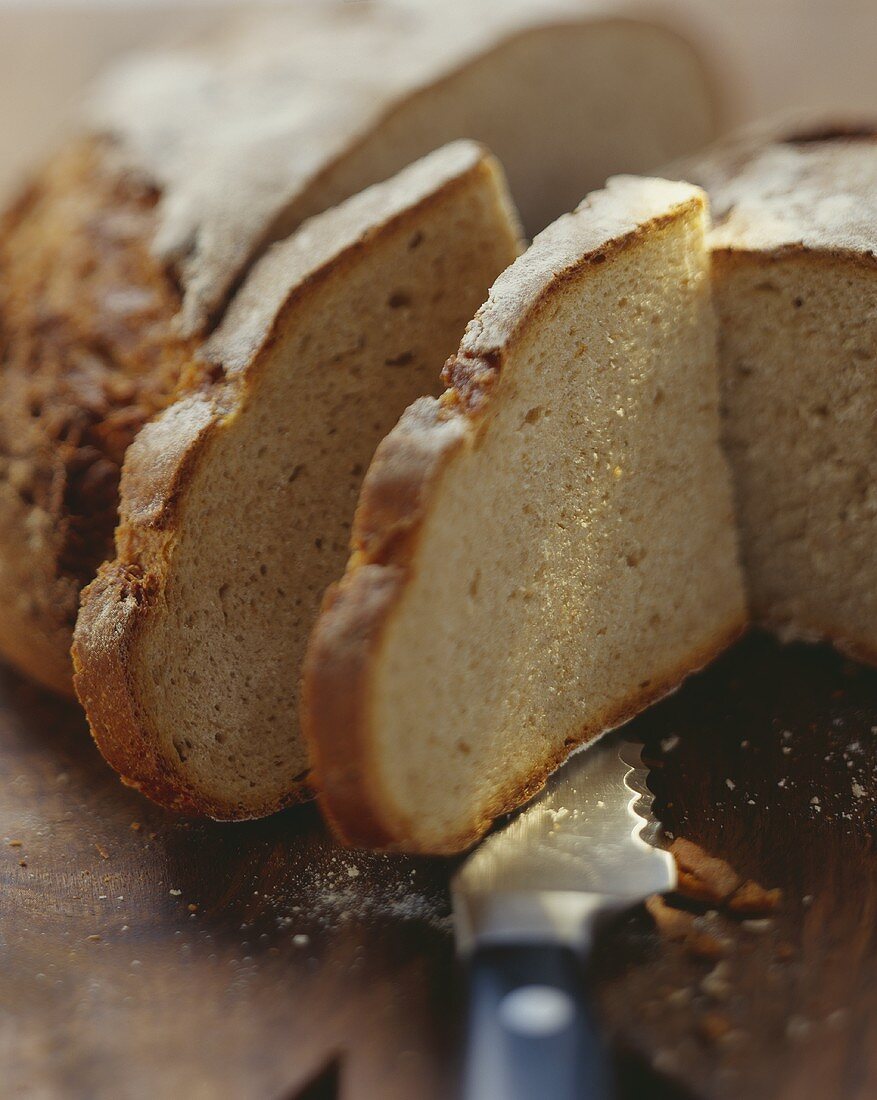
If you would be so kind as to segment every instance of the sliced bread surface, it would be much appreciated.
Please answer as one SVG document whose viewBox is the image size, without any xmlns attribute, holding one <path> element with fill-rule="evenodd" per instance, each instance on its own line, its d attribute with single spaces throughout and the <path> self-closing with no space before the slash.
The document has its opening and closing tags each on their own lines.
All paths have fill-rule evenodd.
<svg viewBox="0 0 877 1100">
<path fill-rule="evenodd" d="M 347 573 L 329 593 L 309 644 L 303 692 L 304 717 L 321 805 L 341 836 L 354 845 L 434 853 L 454 853 L 476 840 L 497 815 L 521 803 L 576 746 L 627 719 L 711 658 L 742 630 L 746 614 L 737 558 L 729 476 L 719 444 L 718 387 L 702 192 L 685 184 L 621 177 L 544 231 L 494 286 L 445 372 L 449 390 L 440 398 L 416 401 L 379 448 L 363 485 Z"/>
<path fill-rule="evenodd" d="M 868 126 L 828 127 L 821 125 L 787 135 L 745 134 L 684 165 L 682 172 L 708 188 L 718 223 L 711 236 L 714 297 L 719 320 L 725 445 L 732 465 L 744 563 L 753 617 L 785 638 L 828 639 L 862 659 L 877 664 L 877 583 L 874 548 L 877 543 L 877 170 L 877 129 Z"/>
<path fill-rule="evenodd" d="M 122 521 L 117 534 L 117 555 L 85 592 L 74 641 L 75 684 L 99 748 L 125 780 L 167 806 L 226 819 L 266 814 L 301 796 L 309 762 L 297 723 L 299 672 L 305 645 L 324 587 L 343 570 L 356 496 L 374 448 L 415 395 L 437 385 L 440 368 L 493 279 L 518 253 L 517 225 L 497 163 L 481 147 L 460 141 L 312 221 L 258 263 L 206 350 L 202 378 L 142 432 L 128 453 L 122 479 Z"/>
</svg>

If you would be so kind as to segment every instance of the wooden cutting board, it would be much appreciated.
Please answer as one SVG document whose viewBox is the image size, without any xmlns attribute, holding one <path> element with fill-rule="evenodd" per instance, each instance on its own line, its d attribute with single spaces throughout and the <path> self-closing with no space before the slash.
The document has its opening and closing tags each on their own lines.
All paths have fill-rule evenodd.
<svg viewBox="0 0 877 1100">
<path fill-rule="evenodd" d="M 282 1100 L 337 1096 L 386 1100 L 453 1096 L 462 990 L 454 960 L 446 889 L 450 863 L 352 854 L 332 845 L 311 806 L 248 825 L 217 825 L 178 819 L 123 788 L 98 756 L 74 707 L 49 698 L 9 673 L 0 673 L 0 1059 L 4 1096 L 95 1098 L 171 1097 Z M 660 766 L 652 773 L 658 809 L 668 828 L 730 861 L 742 874 L 784 891 L 780 910 L 766 922 L 713 917 L 724 954 L 708 959 L 660 935 L 641 907 L 604 932 L 594 966 L 600 1017 L 617 1057 L 625 1097 L 863 1098 L 877 1095 L 877 677 L 821 648 L 780 648 L 757 634 L 633 725 Z"/>
</svg>

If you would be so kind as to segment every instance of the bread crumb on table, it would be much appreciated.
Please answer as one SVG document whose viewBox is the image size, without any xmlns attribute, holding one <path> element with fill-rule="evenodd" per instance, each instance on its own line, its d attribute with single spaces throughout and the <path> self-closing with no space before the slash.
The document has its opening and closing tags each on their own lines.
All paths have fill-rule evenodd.
<svg viewBox="0 0 877 1100">
<path fill-rule="evenodd" d="M 678 892 L 684 896 L 696 900 L 720 904 L 738 889 L 742 881 L 740 877 L 726 861 L 709 855 L 696 844 L 683 838 L 677 838 L 669 849 L 676 862 L 679 874 Z"/>
</svg>

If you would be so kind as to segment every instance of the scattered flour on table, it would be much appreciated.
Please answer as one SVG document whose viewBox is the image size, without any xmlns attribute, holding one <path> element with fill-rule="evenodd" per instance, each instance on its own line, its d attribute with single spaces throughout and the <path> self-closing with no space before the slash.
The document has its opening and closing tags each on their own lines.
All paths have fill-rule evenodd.
<svg viewBox="0 0 877 1100">
<path fill-rule="evenodd" d="M 426 890 L 418 886 L 418 868 L 407 867 L 393 857 L 363 856 L 357 864 L 347 854 L 318 861 L 296 878 L 296 893 L 301 900 L 291 905 L 282 898 L 274 899 L 279 914 L 276 919 L 279 929 L 315 928 L 329 930 L 347 924 L 369 923 L 374 926 L 415 922 L 427 925 L 437 931 L 448 933 L 452 927 L 449 901 L 446 893 L 432 882 Z"/>
</svg>

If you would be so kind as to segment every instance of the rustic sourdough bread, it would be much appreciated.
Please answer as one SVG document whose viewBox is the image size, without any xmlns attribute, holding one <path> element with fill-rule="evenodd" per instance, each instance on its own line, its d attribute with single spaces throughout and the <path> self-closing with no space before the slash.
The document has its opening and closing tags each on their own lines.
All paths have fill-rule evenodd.
<svg viewBox="0 0 877 1100">
<path fill-rule="evenodd" d="M 575 747 L 630 717 L 728 644 L 744 626 L 745 605 L 736 552 L 729 477 L 719 444 L 718 387 L 704 230 L 704 196 L 689 185 L 620 177 L 540 234 L 529 250 L 497 281 L 446 369 L 447 393 L 415 402 L 378 450 L 362 487 L 347 574 L 328 595 L 308 648 L 302 708 L 322 806 L 342 837 L 353 844 L 434 853 L 453 853 L 474 841 L 498 814 L 522 802 Z"/>
<path fill-rule="evenodd" d="M 358 490 L 375 447 L 413 397 L 436 387 L 441 362 L 459 341 L 468 317 L 518 250 L 517 224 L 496 162 L 475 144 L 459 141 L 309 222 L 257 264 L 206 349 L 202 382 L 144 429 L 127 454 L 122 481 L 122 519 L 117 535 L 117 556 L 85 591 L 74 642 L 75 683 L 100 750 L 127 781 L 167 806 L 227 819 L 265 814 L 300 796 L 309 761 L 297 724 L 298 683 L 306 639 L 326 584 L 342 572 Z"/>
<path fill-rule="evenodd" d="M 531 226 L 538 228 L 612 171 L 642 169 L 703 144 L 714 132 L 714 99 L 697 55 L 669 31 L 602 13 L 574 0 L 431 3 L 384 0 L 376 3 L 330 3 L 261 20 L 250 17 L 196 49 L 142 57 L 117 68 L 94 98 L 82 137 L 48 166 L 0 224 L 0 652 L 33 677 L 59 691 L 71 691 L 69 648 L 81 587 L 112 552 L 121 458 L 140 427 L 171 400 L 179 374 L 258 254 L 301 222 L 453 138 L 470 137 L 497 143 Z"/>
<path fill-rule="evenodd" d="M 877 158 L 877 130 L 853 129 L 807 131 L 784 140 L 756 134 L 735 139 L 678 169 L 708 188 L 717 224 L 711 236 L 714 299 L 719 317 L 725 442 L 734 475 L 741 545 L 753 617 L 786 638 L 826 638 L 871 663 L 877 662 L 877 585 L 872 574 L 877 532 Z"/>
</svg>

